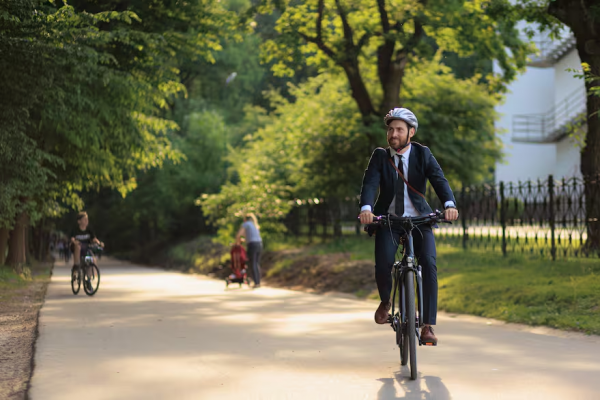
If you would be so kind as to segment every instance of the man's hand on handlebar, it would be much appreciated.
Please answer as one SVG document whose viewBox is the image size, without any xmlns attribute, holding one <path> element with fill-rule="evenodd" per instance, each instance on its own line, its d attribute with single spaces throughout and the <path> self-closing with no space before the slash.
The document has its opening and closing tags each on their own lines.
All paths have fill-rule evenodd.
<svg viewBox="0 0 600 400">
<path fill-rule="evenodd" d="M 371 211 L 365 210 L 359 214 L 359 217 L 361 224 L 366 225 L 364 224 L 369 224 L 373 223 L 374 215 Z"/>
<path fill-rule="evenodd" d="M 449 208 L 445 210 L 444 216 L 446 220 L 451 221 L 456 221 L 458 218 L 459 214 L 457 209 L 455 208 Z"/>
</svg>

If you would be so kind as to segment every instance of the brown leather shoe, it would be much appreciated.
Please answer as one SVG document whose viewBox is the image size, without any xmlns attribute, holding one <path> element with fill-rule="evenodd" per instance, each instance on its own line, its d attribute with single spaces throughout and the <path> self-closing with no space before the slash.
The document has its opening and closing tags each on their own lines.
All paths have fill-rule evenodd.
<svg viewBox="0 0 600 400">
<path fill-rule="evenodd" d="M 374 319 L 377 324 L 384 324 L 388 322 L 389 315 L 389 311 L 391 307 L 391 302 L 387 301 L 389 302 L 383 303 L 385 302 L 381 302 L 378 308 L 375 313 Z"/>
<path fill-rule="evenodd" d="M 421 332 L 420 336 L 421 338 L 421 342 L 424 344 L 430 344 L 437 345 L 437 339 L 435 335 L 431 326 L 423 326 Z"/>
</svg>

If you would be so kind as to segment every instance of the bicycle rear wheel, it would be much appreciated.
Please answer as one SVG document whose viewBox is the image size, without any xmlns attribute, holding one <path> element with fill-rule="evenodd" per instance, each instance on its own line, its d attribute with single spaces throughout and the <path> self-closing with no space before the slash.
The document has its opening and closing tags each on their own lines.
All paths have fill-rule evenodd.
<svg viewBox="0 0 600 400">
<path fill-rule="evenodd" d="M 81 270 L 77 267 L 73 267 L 71 271 L 71 286 L 73 294 L 77 295 L 79 293 L 81 284 Z"/>
<path fill-rule="evenodd" d="M 416 340 L 416 328 L 415 301 L 414 276 L 414 272 L 411 270 L 407 270 L 405 276 L 404 289 L 407 319 L 406 317 L 406 335 L 408 339 L 408 349 L 410 361 L 411 379 L 413 380 L 417 378 Z"/>
<path fill-rule="evenodd" d="M 99 270 L 95 264 L 90 264 L 86 269 L 84 266 L 83 282 L 84 290 L 86 294 L 90 296 L 94 295 L 97 291 L 99 287 L 100 281 L 100 274 Z"/>
</svg>

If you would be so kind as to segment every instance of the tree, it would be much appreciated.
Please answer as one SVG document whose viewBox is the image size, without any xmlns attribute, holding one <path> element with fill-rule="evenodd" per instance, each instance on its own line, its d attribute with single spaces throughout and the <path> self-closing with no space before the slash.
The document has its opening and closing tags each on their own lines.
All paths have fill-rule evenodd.
<svg viewBox="0 0 600 400">
<path fill-rule="evenodd" d="M 586 179 L 585 191 L 586 203 L 586 211 L 588 223 L 588 240 L 586 244 L 589 250 L 600 252 L 600 202 L 596 199 L 598 195 L 598 178 L 600 174 L 600 97 L 595 95 L 600 87 L 600 81 L 596 79 L 586 79 L 586 88 L 588 92 L 587 103 L 587 133 L 581 153 L 581 173 Z M 587 73 L 593 76 L 600 76 L 600 7 L 595 0 L 556 0 L 549 2 L 548 13 L 554 16 L 570 28 L 575 36 L 577 50 L 581 61 L 587 65 Z"/>
<path fill-rule="evenodd" d="M 183 159 L 177 163 L 167 162 L 160 168 L 155 168 L 136 174 L 137 188 L 124 198 L 113 190 L 104 190 L 99 193 L 91 192 L 84 196 L 88 213 L 95 230 L 113 252 L 126 252 L 134 249 L 133 257 L 140 261 L 152 261 L 146 257 L 154 255 L 153 250 L 180 238 L 186 238 L 196 235 L 204 225 L 202 212 L 195 204 L 195 199 L 203 193 L 217 191 L 226 178 L 225 156 L 227 152 L 227 128 L 222 117 L 213 111 L 191 113 L 183 123 L 181 131 L 170 136 L 174 148 L 182 153 Z M 64 222 L 73 225 L 73 219 Z"/>
<path fill-rule="evenodd" d="M 271 98 L 275 110 L 265 126 L 246 138 L 246 145 L 239 149 L 232 161 L 235 167 L 235 172 L 219 194 L 202 196 L 200 203 L 220 229 L 220 237 L 228 238 L 242 215 L 249 210 L 257 213 L 260 219 L 268 223 L 267 234 L 282 232 L 279 223 L 284 212 L 299 201 L 318 198 L 334 204 L 345 198 L 354 198 L 360 190 L 361 177 L 369 158 L 358 155 L 355 150 L 366 147 L 368 139 L 362 132 L 363 128 L 361 114 L 351 96 L 345 77 L 341 74 L 324 73 L 290 89 L 294 102 L 275 94 Z M 439 57 L 407 69 L 403 97 L 417 105 L 415 110 L 420 116 L 420 127 L 415 139 L 431 145 L 450 180 L 454 182 L 473 183 L 489 177 L 489 171 L 500 155 L 500 144 L 494 133 L 494 108 L 499 96 L 489 94 L 476 77 L 463 80 L 456 79 L 449 68 L 439 64 Z M 376 144 L 385 145 L 386 139 L 384 126 L 381 121 Z"/>
<path fill-rule="evenodd" d="M 161 166 L 166 159 L 180 159 L 179 152 L 173 149 L 167 135 L 179 126 L 164 116 L 175 97 L 186 92 L 179 80 L 178 57 L 197 60 L 218 49 L 218 33 L 229 16 L 214 2 L 194 2 L 177 5 L 157 7 L 140 2 L 140 10 L 149 11 L 144 22 L 122 2 L 94 10 L 94 2 L 60 6 L 35 0 L 23 1 L 3 3 L 0 9 L 0 45 L 4 55 L 0 63 L 3 88 L 7 89 L 2 101 L 3 130 L 9 132 L 0 139 L 0 158 L 3 183 L 10 189 L 0 194 L 0 203 L 8 205 L 0 211 L 0 228 L 14 228 L 10 235 L 9 261 L 14 265 L 23 263 L 24 233 L 28 221 L 34 222 L 45 215 L 58 215 L 61 205 L 76 207 L 82 205 L 78 193 L 84 190 L 97 190 L 103 187 L 115 188 L 123 195 L 136 187 L 135 177 L 138 171 Z"/>
<path fill-rule="evenodd" d="M 351 89 L 351 94 L 360 112 L 365 132 L 370 138 L 371 145 L 375 145 L 375 134 L 371 127 L 389 110 L 400 105 L 410 106 L 401 95 L 408 66 L 433 58 L 437 49 L 457 53 L 460 57 L 474 56 L 480 59 L 497 61 L 503 70 L 502 76 L 485 76 L 491 92 L 501 90 L 505 82 L 510 82 L 518 71 L 525 67 L 527 54 L 531 51 L 530 45 L 520 40 L 514 22 L 493 18 L 483 3 L 460 0 L 447 1 L 405 0 L 394 4 L 381 0 L 374 2 L 360 0 L 312 0 L 299 3 L 286 3 L 282 5 L 283 13 L 278 22 L 279 37 L 265 44 L 264 49 L 266 60 L 276 59 L 280 61 L 273 67 L 276 74 L 293 74 L 293 63 L 297 61 L 298 48 L 304 55 L 307 63 L 329 68 L 334 65 L 342 69 Z M 378 85 L 369 85 L 377 80 Z"/>
<path fill-rule="evenodd" d="M 585 85 L 588 92 L 587 101 L 587 132 L 583 141 L 583 147 L 581 153 L 581 172 L 585 179 L 586 218 L 588 222 L 588 239 L 585 246 L 591 251 L 600 251 L 600 213 L 600 202 L 596 201 L 598 190 L 597 178 L 600 173 L 600 121 L 598 116 L 600 111 L 600 97 L 595 95 L 600 85 L 600 81 L 592 78 L 600 75 L 600 7 L 596 0 L 521 0 L 517 2 L 511 2 L 507 0 L 498 0 L 490 2 L 490 12 L 498 18 L 503 18 L 512 23 L 523 20 L 533 24 L 526 30 L 531 36 L 534 30 L 549 33 L 550 37 L 555 38 L 560 34 L 560 30 L 566 25 L 575 36 L 578 55 L 587 70 L 585 74 L 592 79 L 586 79 Z"/>
</svg>

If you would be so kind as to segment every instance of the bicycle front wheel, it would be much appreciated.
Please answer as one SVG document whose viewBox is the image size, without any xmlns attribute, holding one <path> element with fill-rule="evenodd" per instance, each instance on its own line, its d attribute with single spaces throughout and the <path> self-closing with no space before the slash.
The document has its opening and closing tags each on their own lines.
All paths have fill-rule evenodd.
<svg viewBox="0 0 600 400">
<path fill-rule="evenodd" d="M 84 276 L 84 280 L 83 284 L 85 293 L 90 296 L 94 295 L 97 291 L 99 287 L 100 281 L 100 274 L 99 270 L 95 264 L 92 264 L 85 268 Z"/>
<path fill-rule="evenodd" d="M 402 283 L 400 277 L 401 276 L 398 270 L 394 280 L 394 291 L 393 300 L 395 304 L 397 300 L 397 311 L 394 315 L 394 323 L 396 323 L 396 342 L 399 348 L 401 365 L 406 365 L 408 361 L 408 339 L 403 322 L 405 317 L 402 313 L 402 305 L 403 301 L 402 294 Z"/>
<path fill-rule="evenodd" d="M 404 289 L 407 319 L 406 317 L 406 335 L 408 338 L 408 348 L 410 363 L 411 379 L 414 380 L 417 378 L 417 369 L 416 346 L 416 322 L 415 299 L 414 276 L 414 271 L 408 270 L 405 275 Z"/>
<path fill-rule="evenodd" d="M 71 271 L 71 286 L 73 294 L 77 295 L 79 293 L 81 284 L 81 272 L 79 268 L 77 267 L 73 267 Z"/>
</svg>

